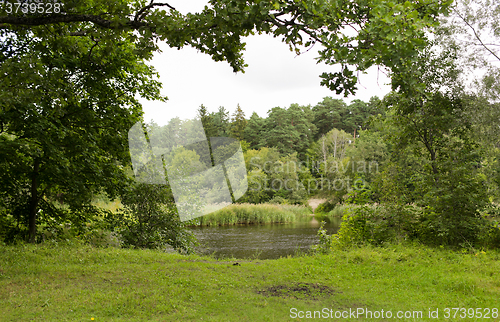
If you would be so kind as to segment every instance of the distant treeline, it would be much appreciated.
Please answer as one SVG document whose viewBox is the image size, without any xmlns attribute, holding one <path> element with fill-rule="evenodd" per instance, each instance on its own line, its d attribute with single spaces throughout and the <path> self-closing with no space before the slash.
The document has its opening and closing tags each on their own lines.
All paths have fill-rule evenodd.
<svg viewBox="0 0 500 322">
<path fill-rule="evenodd" d="M 341 99 L 326 97 L 314 107 L 294 104 L 287 108 L 275 107 L 268 111 L 268 116 L 264 119 L 254 112 L 248 120 L 239 104 L 232 115 L 222 106 L 215 112 L 209 112 L 206 106 L 201 105 L 198 111 L 198 115 L 202 121 L 207 137 L 231 137 L 243 141 L 243 149 L 259 149 L 263 147 L 276 148 L 281 154 L 286 155 L 296 153 L 300 160 L 306 160 L 307 150 L 311 144 L 335 128 L 350 133 L 354 138 L 355 131 L 368 128 L 368 121 L 371 116 L 384 113 L 380 98 L 372 97 L 367 103 L 357 99 L 348 104 Z"/>
</svg>

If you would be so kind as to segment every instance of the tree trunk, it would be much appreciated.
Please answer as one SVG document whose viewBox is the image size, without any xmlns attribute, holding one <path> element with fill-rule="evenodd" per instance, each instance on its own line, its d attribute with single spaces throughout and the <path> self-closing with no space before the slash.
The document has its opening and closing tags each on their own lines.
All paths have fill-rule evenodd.
<svg viewBox="0 0 500 322">
<path fill-rule="evenodd" d="M 36 229 L 36 217 L 38 205 L 38 184 L 39 160 L 35 159 L 34 163 L 34 167 L 32 177 L 31 191 L 31 195 L 29 211 L 29 243 L 35 243 Z"/>
<path fill-rule="evenodd" d="M 322 150 L 324 162 L 325 168 L 326 170 L 327 157 L 327 153 L 325 145 L 325 135 L 323 135 L 322 140 Z"/>
<path fill-rule="evenodd" d="M 334 159 L 336 158 L 337 142 L 338 137 L 338 133 L 336 132 L 335 131 L 334 142 Z"/>
</svg>

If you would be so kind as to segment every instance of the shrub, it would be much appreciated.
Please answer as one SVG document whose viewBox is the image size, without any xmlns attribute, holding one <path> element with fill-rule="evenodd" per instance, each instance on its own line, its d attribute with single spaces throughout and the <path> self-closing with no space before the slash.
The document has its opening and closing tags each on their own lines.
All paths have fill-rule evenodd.
<svg viewBox="0 0 500 322">
<path fill-rule="evenodd" d="M 322 254 L 326 254 L 330 252 L 331 251 L 332 243 L 332 239 L 334 235 L 328 235 L 327 231 L 324 227 L 325 223 L 323 220 L 319 229 L 317 233 L 318 239 L 319 237 L 319 242 L 317 245 L 313 245 L 311 248 L 313 252 L 321 253 Z"/>
<path fill-rule="evenodd" d="M 500 205 L 499 205 L 495 203 L 489 203 L 482 209 L 481 209 L 480 213 L 482 217 L 491 218 L 500 218 Z"/>
<path fill-rule="evenodd" d="M 315 213 L 327 213 L 331 211 L 335 208 L 335 202 L 331 200 L 325 202 L 320 204 L 315 210 Z"/>
<path fill-rule="evenodd" d="M 358 207 L 359 206 L 351 205 L 337 205 L 335 208 L 330 211 L 327 215 L 327 217 L 334 218 L 342 218 L 349 209 Z"/>
<path fill-rule="evenodd" d="M 280 196 L 276 195 L 268 202 L 271 204 L 289 204 L 290 202 L 286 199 Z"/>
<path fill-rule="evenodd" d="M 484 220 L 480 228 L 480 233 L 478 239 L 478 241 L 475 246 L 479 248 L 493 248 L 500 249 L 500 223 L 495 220 L 492 221 L 488 220 Z"/>
<path fill-rule="evenodd" d="M 459 246 L 463 248 L 474 248 L 478 247 L 487 248 L 500 248 L 500 224 L 495 221 L 491 222 L 482 218 L 473 217 L 469 218 L 465 217 L 461 223 L 455 223 L 445 216 L 437 214 L 430 207 L 424 208 L 411 205 L 404 206 L 392 204 L 382 206 L 367 205 L 361 206 L 351 206 L 343 217 L 340 229 L 331 239 L 332 246 L 343 248 L 368 244 L 378 246 L 388 243 L 406 241 L 416 241 L 423 244 L 434 246 L 442 245 L 453 246 Z M 459 245 L 456 239 L 450 239 L 451 233 L 461 237 L 463 241 Z"/>
<path fill-rule="evenodd" d="M 187 229 L 187 225 L 181 222 L 174 205 L 173 196 L 169 187 L 165 185 L 143 184 L 135 184 L 130 189 L 122 198 L 122 203 L 124 206 L 124 211 L 121 215 L 123 222 L 120 232 L 121 238 L 125 247 L 145 248 L 165 248 L 168 244 L 180 252 L 191 253 L 196 242 L 193 234 Z"/>
<path fill-rule="evenodd" d="M 415 238 L 416 234 L 417 221 L 421 212 L 421 208 L 409 205 L 403 207 L 394 205 L 389 205 L 385 207 L 373 205 L 363 205 L 365 206 L 351 207 L 344 216 L 339 231 L 333 236 L 332 241 L 333 245 L 342 248 L 370 244 L 379 246 L 389 242 L 405 240 Z"/>
</svg>

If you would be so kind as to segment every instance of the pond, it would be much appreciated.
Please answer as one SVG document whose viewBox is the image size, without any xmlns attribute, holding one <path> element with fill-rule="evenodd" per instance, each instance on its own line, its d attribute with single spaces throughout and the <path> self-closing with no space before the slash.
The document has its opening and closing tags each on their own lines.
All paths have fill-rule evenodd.
<svg viewBox="0 0 500 322">
<path fill-rule="evenodd" d="M 318 243 L 317 231 L 321 224 L 314 217 L 310 217 L 305 221 L 281 224 L 249 225 L 215 226 L 217 227 L 195 227 L 191 228 L 201 245 L 197 249 L 197 254 L 212 255 L 218 258 L 233 258 L 241 259 L 246 258 L 257 259 L 274 259 L 296 254 L 298 251 L 304 253 L 309 251 L 311 246 Z M 340 219 L 329 222 L 325 226 L 329 234 L 335 233 L 339 229 L 340 223 Z"/>
</svg>

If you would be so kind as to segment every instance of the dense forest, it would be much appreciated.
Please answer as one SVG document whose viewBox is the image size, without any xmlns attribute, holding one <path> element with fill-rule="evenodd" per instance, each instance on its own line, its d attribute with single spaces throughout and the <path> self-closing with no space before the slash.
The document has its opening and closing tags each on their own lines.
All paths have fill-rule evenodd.
<svg viewBox="0 0 500 322">
<path fill-rule="evenodd" d="M 327 97 L 313 107 L 294 104 L 287 108 L 276 107 L 270 110 L 266 119 L 254 112 L 247 120 L 242 109 L 238 106 L 232 115 L 222 106 L 215 112 L 208 112 L 206 107 L 202 105 L 198 111 L 199 117 L 202 121 L 207 137 L 230 137 L 240 141 L 247 169 L 249 189 L 238 202 L 262 203 L 267 202 L 302 204 L 311 196 L 322 191 L 327 194 L 330 189 L 325 185 L 320 187 L 321 177 L 329 181 L 334 179 L 327 176 L 329 167 L 336 166 L 335 171 L 345 160 L 350 146 L 354 147 L 356 140 L 362 132 L 368 130 L 371 119 L 380 115 L 382 103 L 378 98 L 374 97 L 367 103 L 357 100 L 347 105 L 344 100 Z M 348 165 L 344 165 L 341 170 L 346 173 Z"/>
</svg>

